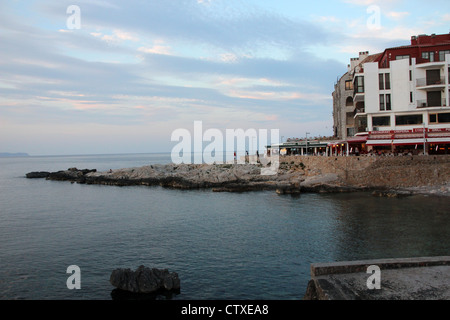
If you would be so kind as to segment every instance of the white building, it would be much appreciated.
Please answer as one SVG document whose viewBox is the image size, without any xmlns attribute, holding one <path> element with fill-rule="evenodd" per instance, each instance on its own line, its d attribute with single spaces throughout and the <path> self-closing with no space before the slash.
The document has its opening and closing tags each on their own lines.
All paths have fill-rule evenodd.
<svg viewBox="0 0 450 320">
<path fill-rule="evenodd" d="M 371 56 L 373 61 L 366 61 L 364 56 L 356 60 L 352 58 L 352 63 L 360 63 L 351 66 L 354 91 L 353 98 L 355 134 L 367 133 L 366 151 L 373 149 L 395 151 L 393 150 L 411 149 L 424 151 L 428 153 L 450 153 L 450 84 L 450 34 L 412 37 L 411 45 L 402 47 L 387 49 L 381 54 Z"/>
</svg>

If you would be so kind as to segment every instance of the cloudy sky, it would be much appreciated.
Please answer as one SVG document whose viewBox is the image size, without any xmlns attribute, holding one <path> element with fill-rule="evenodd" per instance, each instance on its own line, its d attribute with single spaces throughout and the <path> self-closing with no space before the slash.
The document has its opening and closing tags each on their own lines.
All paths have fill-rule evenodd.
<svg viewBox="0 0 450 320">
<path fill-rule="evenodd" d="M 334 1 L 264 0 L 69 0 L 0 0 L 0 152 L 26 152 L 36 155 L 169 152 L 176 143 L 170 141 L 173 130 L 183 128 L 193 131 L 194 121 L 202 121 L 204 129 L 280 129 L 280 136 L 286 137 L 327 136 L 332 134 L 332 91 L 336 79 L 344 73 L 351 57 L 356 57 L 360 51 L 381 52 L 387 47 L 408 44 L 412 35 L 450 32 L 450 3 L 446 0 L 412 1 L 338 0 Z M 67 10 L 75 4 L 81 11 Z"/>
</svg>

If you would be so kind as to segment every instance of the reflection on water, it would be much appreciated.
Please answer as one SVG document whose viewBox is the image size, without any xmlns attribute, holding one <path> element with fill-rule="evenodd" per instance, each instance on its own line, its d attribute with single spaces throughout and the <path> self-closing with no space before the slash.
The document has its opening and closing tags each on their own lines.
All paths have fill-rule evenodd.
<svg viewBox="0 0 450 320">
<path fill-rule="evenodd" d="M 358 196 L 348 194 L 336 196 L 336 207 L 339 209 L 336 216 L 336 227 L 332 232 L 337 235 L 336 260 L 341 261 L 351 260 L 356 258 L 367 259 L 446 255 L 450 254 L 450 216 L 448 210 L 450 199 L 443 197 L 437 197 L 415 196 L 401 199 L 372 197 L 368 194 L 362 194 Z"/>
</svg>

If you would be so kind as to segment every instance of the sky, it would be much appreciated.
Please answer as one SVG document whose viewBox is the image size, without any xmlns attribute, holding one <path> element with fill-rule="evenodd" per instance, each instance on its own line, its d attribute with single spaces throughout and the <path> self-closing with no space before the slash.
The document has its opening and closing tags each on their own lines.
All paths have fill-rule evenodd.
<svg viewBox="0 0 450 320">
<path fill-rule="evenodd" d="M 336 80 L 346 72 L 350 59 L 361 51 L 380 52 L 389 47 L 409 44 L 411 36 L 422 34 L 442 34 L 450 32 L 450 2 L 446 0 L 413 1 L 391 0 L 337 0 L 333 1 L 263 0 L 133 0 L 129 1 L 107 0 L 1 0 L 0 5 L 0 152 L 26 152 L 32 155 L 102 154 L 170 152 L 177 142 L 171 141 L 172 132 L 182 128 L 194 133 L 194 121 L 202 121 L 204 130 L 212 128 L 224 131 L 228 129 L 279 129 L 281 138 L 306 137 L 331 136 L 333 131 L 332 109 L 332 94 Z"/>
</svg>

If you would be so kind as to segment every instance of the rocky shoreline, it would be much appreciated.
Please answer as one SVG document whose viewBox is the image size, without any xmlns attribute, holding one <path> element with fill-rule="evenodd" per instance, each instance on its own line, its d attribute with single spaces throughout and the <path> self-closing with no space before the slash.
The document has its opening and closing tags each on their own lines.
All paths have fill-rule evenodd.
<svg viewBox="0 0 450 320">
<path fill-rule="evenodd" d="M 158 165 L 112 170 L 105 172 L 99 172 L 95 169 L 79 169 L 75 168 L 54 172 L 32 172 L 25 174 L 28 179 L 41 178 L 53 181 L 68 181 L 72 183 L 120 186 L 159 186 L 166 188 L 187 190 L 198 189 L 209 189 L 214 192 L 228 192 L 275 191 L 279 194 L 297 194 L 309 192 L 320 193 L 334 193 L 364 191 L 371 191 L 375 196 L 394 197 L 399 197 L 417 194 L 450 195 L 450 184 L 437 186 L 420 186 L 413 188 L 406 188 L 374 187 L 348 184 L 340 175 L 333 173 L 327 173 L 312 175 L 308 175 L 303 165 L 282 163 L 277 175 L 267 176 L 261 174 L 262 164 L 189 165 L 185 164 L 178 165 L 174 164 Z"/>
</svg>

